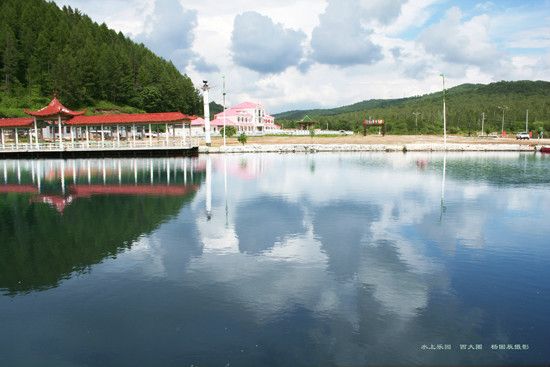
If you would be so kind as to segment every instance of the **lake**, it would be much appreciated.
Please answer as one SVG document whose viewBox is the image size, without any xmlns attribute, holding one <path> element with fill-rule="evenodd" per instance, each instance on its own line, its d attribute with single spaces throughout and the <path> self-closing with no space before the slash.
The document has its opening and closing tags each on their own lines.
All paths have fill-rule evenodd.
<svg viewBox="0 0 550 367">
<path fill-rule="evenodd" d="M 54 160 L 0 160 L 0 366 L 249 366 L 548 365 L 550 358 L 550 155 L 527 153 L 370 153 L 258 154 L 212 155 L 195 158 Z"/>
</svg>

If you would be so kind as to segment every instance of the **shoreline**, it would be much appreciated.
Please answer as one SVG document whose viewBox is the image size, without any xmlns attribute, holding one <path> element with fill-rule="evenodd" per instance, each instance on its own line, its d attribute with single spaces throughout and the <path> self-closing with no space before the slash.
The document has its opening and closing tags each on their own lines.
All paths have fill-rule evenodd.
<svg viewBox="0 0 550 367">
<path fill-rule="evenodd" d="M 447 136 L 447 145 L 443 141 L 443 136 L 433 135 L 413 135 L 361 136 L 355 136 L 342 137 L 297 137 L 293 136 L 277 137 L 272 136 L 256 137 L 251 137 L 245 145 L 239 144 L 235 138 L 227 138 L 225 146 L 222 138 L 212 138 L 212 143 L 210 147 L 206 146 L 203 139 L 199 147 L 199 154 L 248 153 L 262 153 L 333 152 L 457 152 L 538 152 L 543 145 L 550 145 L 550 139 L 541 139 L 519 140 L 510 138 Z"/>
<path fill-rule="evenodd" d="M 225 147 L 223 138 L 217 137 L 212 138 L 211 147 L 206 146 L 204 140 L 200 143 L 199 154 L 250 153 L 286 153 L 309 152 L 416 152 L 448 151 L 453 152 L 479 151 L 496 152 L 538 152 L 543 145 L 550 145 L 550 139 L 517 140 L 513 138 L 447 136 L 447 144 L 444 144 L 443 136 L 433 135 L 394 135 L 378 136 L 374 135 L 366 136 L 356 135 L 352 136 L 320 137 L 276 136 L 250 137 L 245 145 L 239 144 L 236 138 L 226 138 Z"/>
<path fill-rule="evenodd" d="M 393 145 L 341 144 L 282 144 L 272 145 L 252 144 L 254 145 L 215 147 L 199 146 L 199 154 L 251 153 L 291 153 L 306 152 L 310 153 L 317 152 L 435 152 L 471 152 L 475 151 L 479 152 L 483 151 L 490 152 L 537 152 L 541 148 L 537 146 L 498 144 L 487 145 L 483 144 L 478 144 L 474 145 L 470 144 L 417 144 Z"/>
</svg>

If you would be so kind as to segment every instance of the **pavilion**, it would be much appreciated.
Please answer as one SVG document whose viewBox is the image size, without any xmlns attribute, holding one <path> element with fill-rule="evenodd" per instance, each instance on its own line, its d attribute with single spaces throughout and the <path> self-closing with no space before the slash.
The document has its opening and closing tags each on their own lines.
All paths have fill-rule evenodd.
<svg viewBox="0 0 550 367">
<path fill-rule="evenodd" d="M 136 138 L 141 139 L 143 133 L 149 137 L 150 146 L 153 142 L 153 127 L 164 126 L 166 145 L 171 137 L 181 136 L 184 144 L 187 136 L 191 137 L 191 121 L 197 118 L 177 112 L 109 115 L 84 115 L 86 111 L 72 111 L 62 105 L 55 94 L 53 100 L 45 107 L 36 111 L 22 110 L 27 114 L 33 117 L 25 118 L 14 118 L 0 119 L 1 148 L 5 148 L 4 130 L 14 130 L 14 137 L 15 149 L 19 149 L 19 133 L 21 129 L 29 138 L 29 142 L 24 148 L 40 150 L 39 140 L 53 144 L 59 149 L 65 150 L 64 140 L 71 140 L 69 148 L 82 147 L 90 148 L 90 133 L 95 133 L 96 138 L 101 134 L 101 142 L 104 143 L 106 136 L 114 141 L 113 137 L 116 135 L 116 141 L 119 147 L 121 139 L 133 140 L 133 146 L 136 146 Z M 185 127 L 189 128 L 188 134 L 185 133 Z"/>
<path fill-rule="evenodd" d="M 307 130 L 312 126 L 314 126 L 316 122 L 307 115 L 305 115 L 303 119 L 297 122 L 298 125 L 300 130 Z"/>
</svg>

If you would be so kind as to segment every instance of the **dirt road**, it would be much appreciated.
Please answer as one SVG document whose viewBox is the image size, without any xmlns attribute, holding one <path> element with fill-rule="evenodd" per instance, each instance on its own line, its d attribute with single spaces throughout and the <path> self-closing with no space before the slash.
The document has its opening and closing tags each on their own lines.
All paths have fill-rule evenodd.
<svg viewBox="0 0 550 367">
<path fill-rule="evenodd" d="M 420 144 L 432 144 L 443 143 L 443 136 L 425 135 L 388 135 L 384 136 L 374 135 L 363 136 L 359 135 L 351 136 L 316 137 L 302 136 L 276 136 L 248 137 L 247 145 L 259 144 L 264 145 L 295 144 L 342 144 L 391 145 Z M 474 137 L 453 136 L 447 135 L 447 143 L 458 144 L 510 144 L 533 145 L 546 145 L 550 144 L 550 139 L 546 139 L 516 140 L 515 137 L 505 138 L 490 138 L 486 137 L 482 138 Z M 242 145 L 238 142 L 236 137 L 226 138 L 226 145 L 231 146 Z M 212 147 L 219 147 L 223 145 L 223 138 L 212 138 Z M 201 140 L 201 145 L 205 145 L 205 141 Z"/>
</svg>

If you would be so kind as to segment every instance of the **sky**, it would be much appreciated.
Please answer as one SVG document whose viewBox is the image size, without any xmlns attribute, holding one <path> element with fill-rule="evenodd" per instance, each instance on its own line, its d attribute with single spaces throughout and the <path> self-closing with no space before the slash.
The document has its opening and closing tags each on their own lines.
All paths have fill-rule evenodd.
<svg viewBox="0 0 550 367">
<path fill-rule="evenodd" d="M 210 100 L 223 104 L 223 86 L 225 81 L 227 108 L 246 101 L 262 103 L 268 112 L 273 114 L 297 109 L 330 108 L 344 106 L 365 100 L 409 97 L 441 91 L 443 87 L 443 72 L 446 89 L 465 83 L 489 83 L 504 80 L 550 80 L 550 0 L 497 0 L 491 1 L 449 0 L 228 0 L 54 0 L 58 6 L 71 6 L 90 16 L 96 22 L 123 33 L 134 41 L 142 43 L 158 55 L 172 62 L 183 73 L 187 74 L 198 88 L 205 79 L 211 84 Z"/>
</svg>

